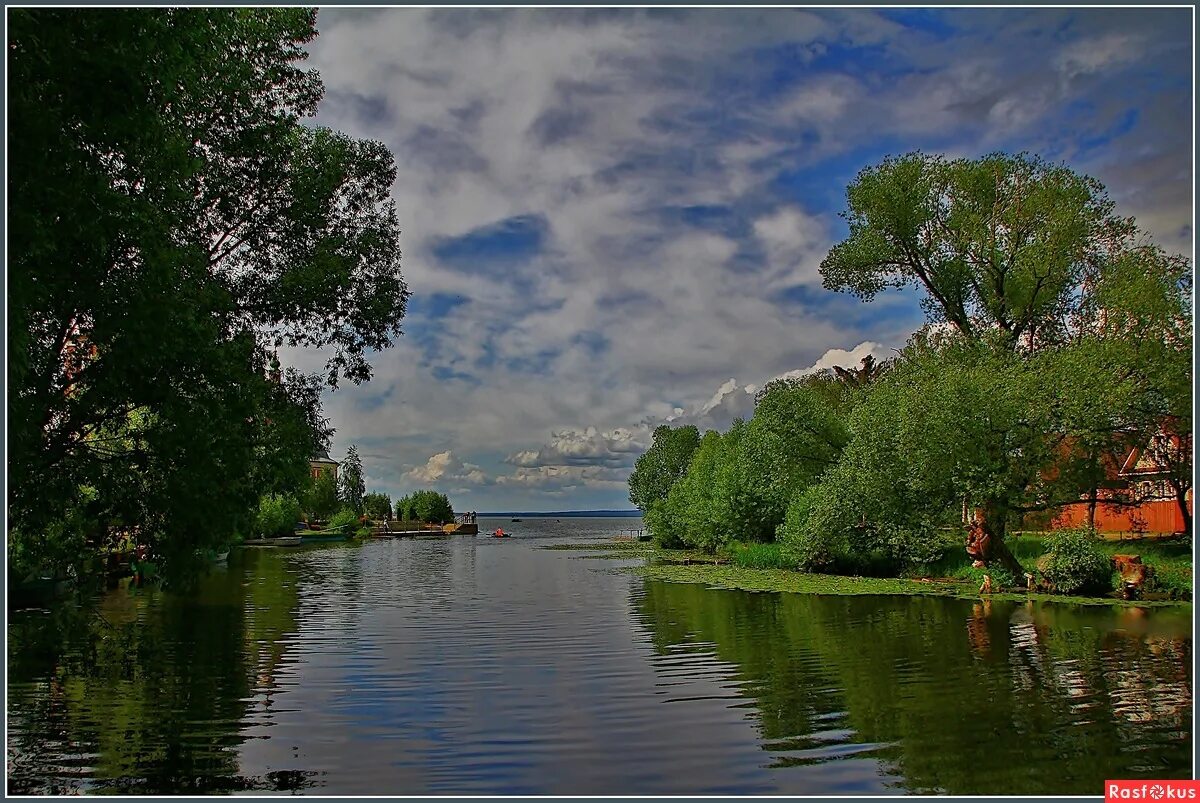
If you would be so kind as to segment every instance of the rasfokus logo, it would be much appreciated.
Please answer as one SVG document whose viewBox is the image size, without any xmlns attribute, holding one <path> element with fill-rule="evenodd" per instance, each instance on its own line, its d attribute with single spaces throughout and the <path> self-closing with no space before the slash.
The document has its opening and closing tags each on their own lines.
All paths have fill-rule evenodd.
<svg viewBox="0 0 1200 803">
<path fill-rule="evenodd" d="M 1200 798 L 1200 781 L 1190 780 L 1106 780 L 1105 785 L 1105 795 L 1106 803 L 1117 801 L 1148 801 L 1152 803 L 1159 801 L 1189 800 L 1194 801 Z"/>
</svg>

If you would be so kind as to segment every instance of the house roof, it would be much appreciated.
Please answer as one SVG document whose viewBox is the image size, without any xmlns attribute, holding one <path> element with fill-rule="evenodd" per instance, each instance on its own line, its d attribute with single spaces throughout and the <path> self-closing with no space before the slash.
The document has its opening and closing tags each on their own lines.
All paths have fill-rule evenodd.
<svg viewBox="0 0 1200 803">
<path fill-rule="evenodd" d="M 327 450 L 321 450 L 312 457 L 310 458 L 310 462 L 314 462 L 327 463 L 337 465 L 339 462 L 330 458 Z"/>
</svg>

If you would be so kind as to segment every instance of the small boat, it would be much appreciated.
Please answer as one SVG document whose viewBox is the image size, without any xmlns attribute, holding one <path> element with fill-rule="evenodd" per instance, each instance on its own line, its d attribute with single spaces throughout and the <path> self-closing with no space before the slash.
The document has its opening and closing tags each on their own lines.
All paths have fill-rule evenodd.
<svg viewBox="0 0 1200 803">
<path fill-rule="evenodd" d="M 212 562 L 217 563 L 222 563 L 226 562 L 230 554 L 229 550 L 225 550 L 225 551 L 215 555 L 212 560 Z"/>
<path fill-rule="evenodd" d="M 286 537 L 247 539 L 242 544 L 246 546 L 276 546 L 280 547 L 299 546 L 303 540 L 301 536 L 284 536 Z"/>
<path fill-rule="evenodd" d="M 343 531 L 323 531 L 321 532 L 310 532 L 300 536 L 301 540 L 305 543 L 316 542 L 329 542 L 344 541 L 350 539 L 350 533 Z"/>
<path fill-rule="evenodd" d="M 512 517 L 511 522 L 520 522 L 523 520 L 520 518 L 513 518 Z"/>
<path fill-rule="evenodd" d="M 510 534 L 506 533 L 501 529 L 498 529 L 492 533 L 492 537 L 499 538 L 506 538 L 511 537 Z"/>
</svg>

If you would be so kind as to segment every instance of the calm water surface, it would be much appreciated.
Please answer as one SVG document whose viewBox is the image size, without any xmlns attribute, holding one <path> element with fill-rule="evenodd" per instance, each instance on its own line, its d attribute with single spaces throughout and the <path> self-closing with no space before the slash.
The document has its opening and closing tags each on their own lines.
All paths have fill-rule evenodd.
<svg viewBox="0 0 1200 803">
<path fill-rule="evenodd" d="M 481 520 L 481 529 L 511 528 L 513 539 L 454 536 L 315 547 L 239 550 L 192 595 L 119 589 L 88 604 L 9 612 L 7 761 L 9 792 L 300 792 L 322 794 L 598 794 L 611 793 L 822 794 L 920 791 L 1099 794 L 1105 777 L 1183 778 L 1191 775 L 1191 608 L 1140 610 L 892 597 L 822 597 L 734 592 L 647 581 L 615 570 L 630 563 L 540 548 L 549 544 L 607 538 L 639 522 L 628 519 L 528 519 L 520 523 Z"/>
</svg>

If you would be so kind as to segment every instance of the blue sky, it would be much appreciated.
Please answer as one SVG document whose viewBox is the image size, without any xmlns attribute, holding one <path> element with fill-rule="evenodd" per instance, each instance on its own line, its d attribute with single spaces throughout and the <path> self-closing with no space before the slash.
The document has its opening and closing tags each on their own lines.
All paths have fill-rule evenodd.
<svg viewBox="0 0 1200 803">
<path fill-rule="evenodd" d="M 423 486 L 447 491 L 459 510 L 628 508 L 626 478 L 655 425 L 667 421 L 720 429 L 752 411 L 753 390 L 778 375 L 888 354 L 922 324 L 916 291 L 894 292 L 867 305 L 822 289 L 818 263 L 841 236 L 845 186 L 863 166 L 914 149 L 969 157 L 997 150 L 1035 152 L 1101 179 L 1124 214 L 1134 215 L 1158 244 L 1189 254 L 1192 247 L 1191 9 L 787 9 L 431 10 L 323 9 L 309 59 L 327 84 L 318 123 L 385 142 L 397 157 L 398 177 L 393 193 L 403 232 L 403 271 L 414 295 L 401 339 L 374 359 L 375 379 L 327 394 L 324 407 L 336 429 L 333 456 L 358 443 L 370 488 L 398 495 Z M 321 355 L 294 353 L 288 358 L 303 368 L 319 365 Z"/>
</svg>

